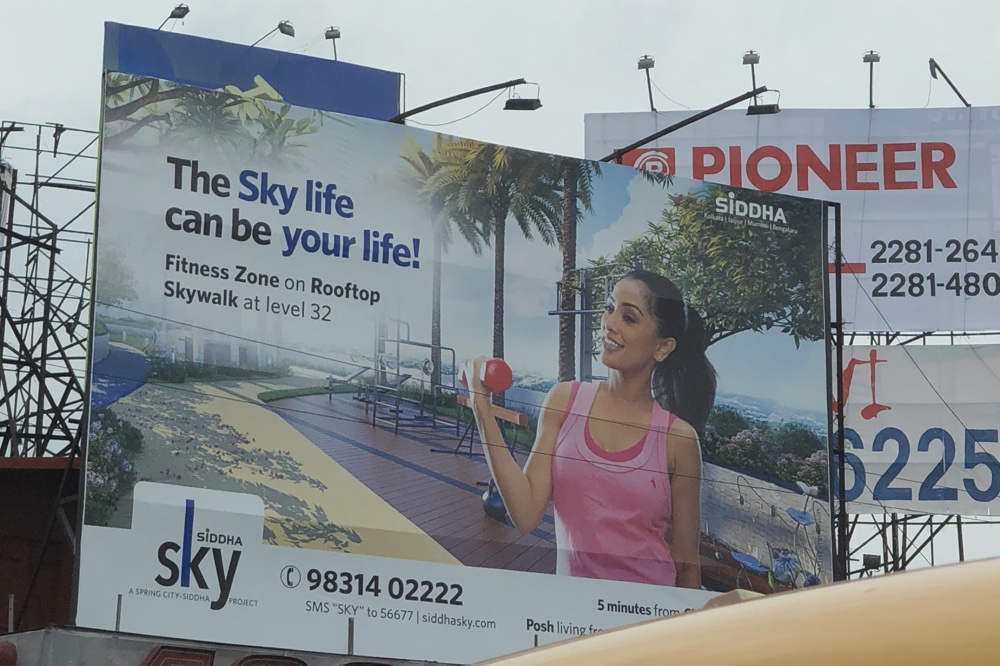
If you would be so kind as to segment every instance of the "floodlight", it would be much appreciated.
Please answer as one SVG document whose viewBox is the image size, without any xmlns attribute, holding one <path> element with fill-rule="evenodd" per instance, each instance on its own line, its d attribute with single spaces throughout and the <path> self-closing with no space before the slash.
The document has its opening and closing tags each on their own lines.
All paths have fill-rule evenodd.
<svg viewBox="0 0 1000 666">
<path fill-rule="evenodd" d="M 754 65 L 759 64 L 760 60 L 760 53 L 751 50 L 744 53 L 742 61 L 743 65 Z"/>
<path fill-rule="evenodd" d="M 182 19 L 186 17 L 190 11 L 190 8 L 184 4 L 178 4 L 171 12 L 169 16 L 163 21 L 157 29 L 158 30 L 162 29 L 166 22 L 173 19 Z"/>
<path fill-rule="evenodd" d="M 882 566 L 881 557 L 876 554 L 863 554 L 863 566 L 866 571 L 874 570 L 879 568 Z"/>
<path fill-rule="evenodd" d="M 780 113 L 780 108 L 778 103 L 774 103 L 772 104 L 754 104 L 749 106 L 747 110 L 747 115 L 771 115 Z"/>
<path fill-rule="evenodd" d="M 653 57 L 648 55 L 643 55 L 638 61 L 638 70 L 647 70 L 653 68 L 655 63 Z"/>
<path fill-rule="evenodd" d="M 271 30 L 252 44 L 249 46 L 253 47 L 275 32 L 278 31 L 285 35 L 294 37 L 295 34 L 293 25 L 289 21 L 285 20 L 278 23 L 277 27 Z"/>
<path fill-rule="evenodd" d="M 505 102 L 504 110 L 522 110 L 531 111 L 536 110 L 542 106 L 540 99 L 536 98 L 531 98 L 511 97 Z"/>
<path fill-rule="evenodd" d="M 930 58 L 929 61 L 930 74 L 933 79 L 938 79 L 939 72 L 949 86 L 967 108 L 971 108 L 971 104 L 967 101 L 955 85 L 934 58 Z"/>
<path fill-rule="evenodd" d="M 863 56 L 863 63 L 876 63 L 880 62 L 880 53 L 873 51 L 868 51 Z"/>
</svg>

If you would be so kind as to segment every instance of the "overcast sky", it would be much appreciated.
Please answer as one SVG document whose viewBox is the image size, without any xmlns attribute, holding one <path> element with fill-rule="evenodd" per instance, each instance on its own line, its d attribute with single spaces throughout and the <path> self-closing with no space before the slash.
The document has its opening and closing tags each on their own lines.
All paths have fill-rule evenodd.
<svg viewBox="0 0 1000 666">
<path fill-rule="evenodd" d="M 660 0 L 509 0 L 490 3 L 455 0 L 325 0 L 187 0 L 192 11 L 184 22 L 170 22 L 163 28 L 249 45 L 284 19 L 293 22 L 297 36 L 271 35 L 262 46 L 331 58 L 332 46 L 321 38 L 326 25 L 340 25 L 344 35 L 337 45 L 341 60 L 406 73 L 406 106 L 411 107 L 465 90 L 520 77 L 539 83 L 543 109 L 530 113 L 502 112 L 502 98 L 470 118 L 450 123 L 479 109 L 490 97 L 466 101 L 422 114 L 414 119 L 446 132 L 493 142 L 582 157 L 584 113 L 648 110 L 645 81 L 635 62 L 645 53 L 656 57 L 652 80 L 665 95 L 654 89 L 654 101 L 659 110 L 709 107 L 750 89 L 750 71 L 740 63 L 744 50 L 759 50 L 758 83 L 780 90 L 782 108 L 864 108 L 868 102 L 868 66 L 861 62 L 864 51 L 879 50 L 883 61 L 875 66 L 875 103 L 881 107 L 954 106 L 960 104 L 942 80 L 930 82 L 927 58 L 934 57 L 974 106 L 1000 105 L 996 44 L 1000 42 L 1000 4 L 993 0 L 969 0 L 948 4 L 923 0 L 843 0 L 825 3 L 790 0 L 671 2 Z M 175 0 L 6 0 L 0 14 L 0 44 L 3 62 L 0 119 L 97 129 L 104 21 L 155 27 L 170 13 Z M 970 557 L 997 553 L 996 540 L 973 537 L 966 542 Z M 953 542 L 939 544 L 938 558 L 954 554 Z"/>
<path fill-rule="evenodd" d="M 655 56 L 654 83 L 673 100 L 695 109 L 711 106 L 750 89 L 750 69 L 741 64 L 742 53 L 750 48 L 762 53 L 757 82 L 781 90 L 781 107 L 856 108 L 868 105 L 868 68 L 861 55 L 872 48 L 882 54 L 875 72 L 875 103 L 884 107 L 915 107 L 932 106 L 953 106 L 959 103 L 941 79 L 930 85 L 928 57 L 934 57 L 973 105 L 1000 105 L 1000 89 L 996 88 L 997 54 L 991 47 L 1000 41 L 1000 4 L 990 0 L 967 0 L 949 5 L 923 0 L 844 0 L 826 3 L 785 0 L 685 2 L 658 0 L 513 0 L 483 3 L 466 0 L 348 0 L 187 0 L 192 11 L 183 22 L 170 21 L 164 28 L 249 45 L 284 19 L 293 22 L 297 36 L 272 35 L 261 45 L 332 58 L 332 46 L 321 37 L 327 25 L 339 25 L 344 33 L 337 50 L 341 60 L 406 73 L 407 107 L 519 76 L 539 83 L 543 108 L 534 112 L 503 112 L 502 98 L 481 113 L 444 127 L 447 132 L 489 141 L 582 157 L 584 113 L 648 110 L 645 81 L 635 62 L 645 53 Z M 4 66 L 0 119 L 46 122 L 97 128 L 104 20 L 156 28 L 177 2 L 173 0 L 32 0 L 4 3 L 0 32 Z M 413 119 L 425 123 L 446 123 L 475 111 L 490 99 L 485 97 L 440 108 Z M 654 89 L 654 100 L 659 110 L 682 109 Z"/>
</svg>

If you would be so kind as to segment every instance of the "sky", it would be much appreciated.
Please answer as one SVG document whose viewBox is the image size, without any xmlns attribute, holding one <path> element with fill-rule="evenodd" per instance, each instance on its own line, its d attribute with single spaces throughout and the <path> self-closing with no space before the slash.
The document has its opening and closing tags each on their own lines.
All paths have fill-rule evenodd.
<svg viewBox="0 0 1000 666">
<path fill-rule="evenodd" d="M 344 34 L 337 47 L 341 60 L 406 73 L 406 108 L 518 76 L 537 83 L 543 107 L 535 112 L 503 112 L 502 97 L 480 111 L 490 97 L 464 101 L 421 114 L 412 124 L 486 141 L 575 156 L 583 156 L 583 116 L 590 113 L 648 110 L 645 77 L 635 64 L 641 55 L 653 55 L 654 103 L 659 110 L 707 108 L 750 89 L 750 69 L 740 64 L 743 52 L 752 48 L 762 54 L 756 82 L 780 91 L 781 108 L 864 108 L 868 103 L 869 68 L 861 59 L 871 49 L 882 54 L 874 72 L 874 102 L 882 108 L 950 107 L 960 104 L 943 80 L 931 81 L 927 61 L 933 56 L 974 106 L 1000 105 L 995 45 L 1000 37 L 1000 5 L 992 0 L 964 0 L 949 7 L 926 0 L 843 0 L 834 4 L 783 0 L 697 2 L 557 0 L 486 3 L 451 0 L 330 1 L 188 0 L 191 12 L 183 22 L 169 21 L 165 29 L 249 45 L 284 19 L 293 22 L 297 36 L 271 35 L 261 46 L 329 58 L 333 47 L 321 37 L 326 26 L 338 25 Z M 0 30 L 5 62 L 0 120 L 54 122 L 93 131 L 98 124 L 103 22 L 112 21 L 156 28 L 176 2 L 120 0 L 5 2 Z M 1000 549 L 997 539 L 966 540 L 967 554 L 996 554 Z"/>
<path fill-rule="evenodd" d="M 473 117 L 446 125 L 445 131 L 482 140 L 582 157 L 584 113 L 648 110 L 645 78 L 635 63 L 645 53 L 655 58 L 652 80 L 675 104 L 654 89 L 654 102 L 659 110 L 709 107 L 751 89 L 749 68 L 741 64 L 744 50 L 758 50 L 757 83 L 779 90 L 782 108 L 860 108 L 868 103 L 868 66 L 861 61 L 864 51 L 878 50 L 883 60 L 875 66 L 875 105 L 882 107 L 915 107 L 932 106 L 955 106 L 959 102 L 941 79 L 931 84 L 927 62 L 933 56 L 973 105 L 1000 104 L 992 46 L 1000 35 L 1000 7 L 989 0 L 965 0 L 954 10 L 926 0 L 891 0 L 814 3 L 786 0 L 696 2 L 557 0 L 486 3 L 455 0 L 402 0 L 331 2 L 315 0 L 188 0 L 191 12 L 183 22 L 169 21 L 163 29 L 250 45 L 285 19 L 295 25 L 296 37 L 273 34 L 261 46 L 332 58 L 332 45 L 321 37 L 326 26 L 338 25 L 344 34 L 337 47 L 341 60 L 405 73 L 407 108 L 464 91 L 519 77 L 538 83 L 543 108 L 533 112 L 504 112 L 501 99 Z M 96 129 L 104 20 L 156 28 L 169 13 L 175 1 L 91 0 L 36 0 L 5 3 L 0 39 L 8 58 L 0 104 L 0 119 L 51 121 Z M 489 101 L 489 95 L 426 112 L 413 120 L 428 124 L 447 123 L 472 113 Z"/>
</svg>

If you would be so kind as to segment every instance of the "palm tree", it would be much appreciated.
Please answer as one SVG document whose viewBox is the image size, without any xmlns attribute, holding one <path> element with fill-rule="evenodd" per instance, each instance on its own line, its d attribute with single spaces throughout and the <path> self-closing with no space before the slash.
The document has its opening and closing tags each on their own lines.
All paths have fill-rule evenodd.
<svg viewBox="0 0 1000 666">
<path fill-rule="evenodd" d="M 593 212 L 592 203 L 594 177 L 602 176 L 599 162 L 579 160 L 574 158 L 562 157 L 555 159 L 559 179 L 561 183 L 562 211 L 561 243 L 562 247 L 562 278 L 559 309 L 565 312 L 575 309 L 575 287 L 573 276 L 576 267 L 577 241 L 577 227 L 581 215 L 579 203 L 588 212 Z M 572 381 L 575 377 L 576 314 L 563 314 L 559 316 L 558 367 L 558 381 Z"/>
<path fill-rule="evenodd" d="M 531 240 L 536 232 L 546 244 L 556 244 L 561 231 L 558 224 L 562 204 L 553 179 L 553 156 L 465 139 L 451 139 L 441 143 L 434 151 L 434 161 L 440 163 L 432 179 L 434 189 L 452 191 L 454 211 L 479 223 L 485 235 L 493 240 L 494 252 L 493 357 L 504 358 L 504 298 L 506 222 L 510 216 L 516 221 L 523 235 Z M 497 404 L 504 403 L 500 395 L 493 397 Z"/>
<path fill-rule="evenodd" d="M 600 162 L 561 157 L 555 158 L 558 177 L 561 184 L 562 210 L 563 214 L 561 231 L 562 257 L 562 279 L 559 309 L 565 312 L 575 310 L 577 285 L 573 274 L 576 269 L 577 239 L 577 227 L 581 216 L 580 203 L 587 212 L 593 212 L 592 204 L 595 178 L 602 177 Z M 564 314 L 559 317 L 559 348 L 558 381 L 571 381 L 575 379 L 576 343 L 576 314 Z M 642 178 L 648 182 L 668 187 L 674 182 L 671 174 L 641 171 Z"/>
<path fill-rule="evenodd" d="M 453 204 L 456 199 L 457 188 L 454 184 L 434 189 L 434 177 L 440 166 L 412 136 L 408 135 L 401 149 L 401 157 L 409 167 L 403 170 L 402 178 L 422 197 L 432 224 L 432 268 L 431 359 L 433 367 L 431 381 L 432 390 L 441 384 L 441 293 L 442 255 L 451 244 L 454 228 L 468 242 L 477 256 L 482 254 L 484 240 L 481 226 L 473 219 L 456 208 Z M 438 153 L 445 139 L 444 135 L 434 134 L 432 140 L 432 154 Z"/>
</svg>

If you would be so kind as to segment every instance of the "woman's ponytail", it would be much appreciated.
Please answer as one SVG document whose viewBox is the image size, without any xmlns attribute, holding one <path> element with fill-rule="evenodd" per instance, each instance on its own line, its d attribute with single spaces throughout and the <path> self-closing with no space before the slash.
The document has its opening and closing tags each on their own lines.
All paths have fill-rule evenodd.
<svg viewBox="0 0 1000 666">
<path fill-rule="evenodd" d="M 700 314 L 688 305 L 677 286 L 665 276 L 643 270 L 633 270 L 623 278 L 642 282 L 650 291 L 652 309 L 658 321 L 660 335 L 665 338 L 673 338 L 676 343 L 675 349 L 655 367 L 651 381 L 653 396 L 662 407 L 687 422 L 699 433 L 703 432 L 715 400 L 717 381 L 716 371 L 706 355 L 709 340 L 704 322 Z"/>
</svg>

